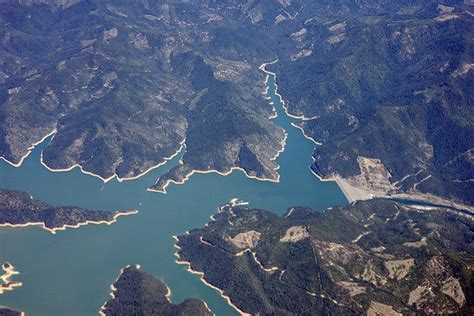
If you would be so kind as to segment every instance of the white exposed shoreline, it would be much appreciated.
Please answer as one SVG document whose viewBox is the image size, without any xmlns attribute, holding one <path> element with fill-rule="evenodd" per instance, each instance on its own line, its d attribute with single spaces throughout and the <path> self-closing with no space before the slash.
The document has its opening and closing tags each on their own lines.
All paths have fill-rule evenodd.
<svg viewBox="0 0 474 316">
<path fill-rule="evenodd" d="M 319 146 L 323 145 L 322 144 L 321 142 L 318 142 L 309 136 L 307 135 L 306 134 L 303 128 L 300 126 L 294 123 L 291 123 L 292 126 L 300 130 L 305 138 L 311 141 L 315 144 Z"/>
<path fill-rule="evenodd" d="M 104 178 L 101 176 L 85 170 L 83 168 L 80 164 L 76 164 L 67 168 L 61 169 L 54 169 L 47 166 L 43 159 L 43 153 L 41 153 L 41 157 L 40 162 L 48 171 L 55 172 L 67 172 L 72 170 L 77 167 L 84 174 L 96 177 L 106 183 L 115 178 L 116 178 L 118 182 L 133 180 L 137 179 L 143 176 L 149 172 L 165 164 L 170 160 L 177 156 L 186 146 L 185 144 L 186 138 L 184 138 L 180 143 L 179 149 L 169 157 L 165 157 L 160 163 L 149 168 L 143 172 L 135 176 L 129 177 L 120 178 L 117 174 L 115 174 L 107 178 Z"/>
<path fill-rule="evenodd" d="M 222 298 L 224 298 L 229 305 L 230 306 L 236 310 L 240 315 L 247 316 L 251 316 L 251 314 L 246 313 L 241 310 L 235 305 L 232 302 L 229 296 L 225 295 L 224 291 L 213 285 L 207 282 L 204 277 L 204 273 L 199 271 L 193 270 L 191 267 L 191 263 L 187 261 L 181 260 L 181 259 L 178 252 L 181 248 L 175 243 L 174 247 L 178 250 L 174 253 L 177 258 L 174 262 L 180 265 L 186 265 L 188 266 L 187 271 L 193 274 L 198 275 L 200 276 L 200 280 L 207 286 L 215 290 L 220 294 Z M 176 236 L 172 236 L 172 238 L 176 240 L 177 243 L 180 239 Z"/>
<path fill-rule="evenodd" d="M 172 292 L 170 288 L 165 284 L 165 286 L 167 289 L 167 293 L 165 295 L 166 298 L 169 303 L 171 303 L 171 298 Z"/>
<path fill-rule="evenodd" d="M 63 231 L 69 228 L 74 228 L 76 229 L 82 226 L 88 225 L 90 224 L 99 225 L 103 224 L 110 225 L 117 222 L 117 218 L 121 216 L 125 216 L 137 214 L 139 210 L 131 210 L 133 211 L 120 212 L 114 215 L 112 220 L 108 221 L 103 220 L 101 221 L 92 221 L 88 220 L 74 225 L 66 224 L 60 227 L 52 228 L 46 227 L 44 222 L 30 222 L 22 224 L 12 224 L 8 223 L 0 224 L 0 228 L 3 227 L 18 228 L 22 227 L 35 226 L 40 226 L 52 234 L 56 234 L 57 231 Z"/>
<path fill-rule="evenodd" d="M 278 85 L 275 79 L 275 95 L 279 97 L 281 103 L 284 110 L 286 114 L 287 115 L 292 118 L 301 120 L 306 121 L 317 119 L 320 116 L 307 117 L 303 115 L 296 115 L 289 113 L 288 108 L 286 103 L 278 92 Z M 266 69 L 266 65 L 274 64 L 278 62 L 278 59 L 268 63 L 264 63 L 258 68 L 269 75 L 273 75 L 276 80 L 276 73 L 270 71 Z M 268 92 L 268 87 L 267 87 L 264 93 L 262 93 L 266 95 Z M 268 75 L 265 80 L 265 85 L 268 81 Z"/>
<path fill-rule="evenodd" d="M 180 142 L 180 146 L 178 150 L 170 156 L 165 158 L 159 163 L 149 168 L 143 172 L 135 176 L 121 178 L 116 174 L 106 178 L 92 172 L 84 170 L 81 164 L 76 164 L 67 168 L 62 168 L 54 169 L 50 167 L 44 162 L 43 157 L 43 151 L 41 154 L 40 162 L 48 171 L 55 172 L 67 172 L 72 170 L 75 168 L 79 168 L 82 173 L 98 178 L 106 183 L 115 178 L 119 182 L 138 179 L 146 174 L 151 171 L 165 164 L 179 154 L 185 147 L 186 137 Z M 37 142 L 32 144 L 28 149 L 28 152 L 22 157 L 18 163 L 14 163 L 5 158 L 0 156 L 0 160 L 2 160 L 14 167 L 19 168 L 27 157 L 28 157 L 36 146 L 44 142 L 48 137 L 53 136 L 58 132 L 56 128 L 49 133 L 45 135 L 42 139 Z"/>
<path fill-rule="evenodd" d="M 23 161 L 29 156 L 35 147 L 43 142 L 49 137 L 57 132 L 57 129 L 53 129 L 51 132 L 44 136 L 41 140 L 37 142 L 32 144 L 27 150 L 28 150 L 26 154 L 19 159 L 21 160 L 17 163 L 14 163 L 5 158 L 0 156 L 0 160 L 2 160 L 6 162 L 12 166 L 18 168 L 22 165 Z"/>
<path fill-rule="evenodd" d="M 313 175 L 314 175 L 322 182 L 334 181 L 339 187 L 342 192 L 350 204 L 351 203 L 361 198 L 368 199 L 372 197 L 368 194 L 364 194 L 363 195 L 364 191 L 356 190 L 361 192 L 355 192 L 355 190 L 344 181 L 343 184 L 342 178 L 338 176 L 334 177 L 329 177 L 323 178 L 316 173 L 310 168 L 309 168 Z M 279 98 L 286 115 L 292 118 L 297 119 L 304 121 L 312 120 L 317 118 L 317 116 L 313 117 L 309 117 L 299 116 L 293 115 L 288 112 L 288 108 L 286 104 L 281 95 L 278 91 L 278 85 L 276 81 L 276 73 L 267 70 L 265 65 L 273 64 L 279 61 L 277 58 L 274 62 L 266 63 L 262 64 L 259 68 L 267 74 L 265 81 L 266 84 L 270 75 L 274 76 L 275 80 L 275 93 Z M 304 129 L 296 124 L 292 122 L 291 125 L 296 128 L 300 130 L 305 138 L 311 141 L 317 145 L 322 145 L 322 143 L 318 142 L 312 138 L 305 134 Z M 268 85 L 263 93 L 264 95 L 268 95 Z"/>
<path fill-rule="evenodd" d="M 126 267 L 121 269 L 119 274 L 115 280 L 110 286 L 111 291 L 110 293 L 110 297 L 111 295 L 112 299 L 115 299 L 115 293 L 117 289 L 115 286 L 115 284 L 121 276 L 126 268 L 130 268 L 131 266 L 132 265 L 127 265 Z M 99 315 L 104 316 L 106 316 L 105 311 L 105 307 L 108 301 L 108 300 L 100 307 L 99 314 Z M 134 266 L 138 269 L 140 269 L 142 267 L 138 264 L 137 264 Z"/>
<path fill-rule="evenodd" d="M 40 162 L 49 172 L 67 172 L 77 168 L 83 173 L 98 178 L 105 183 L 106 183 L 115 178 L 119 182 L 138 179 L 154 169 L 155 169 L 165 164 L 179 154 L 186 146 L 186 137 L 180 143 L 180 148 L 173 154 L 169 157 L 165 157 L 163 161 L 154 166 L 153 166 L 136 176 L 120 178 L 117 174 L 111 175 L 110 177 L 106 178 L 92 172 L 85 170 L 82 165 L 76 164 L 67 168 L 62 168 L 54 169 L 50 167 L 44 162 L 43 153 L 41 153 Z M 188 174 L 182 180 L 176 181 L 172 179 L 168 179 L 162 190 L 158 190 L 149 188 L 146 190 L 152 192 L 167 193 L 166 188 L 170 183 L 179 184 L 183 184 L 195 173 L 201 174 L 214 173 L 224 176 L 231 174 L 235 170 L 242 171 L 248 178 L 262 181 L 279 182 L 280 176 L 278 173 L 276 179 L 257 177 L 258 176 L 249 175 L 246 170 L 240 167 L 232 167 L 227 171 L 222 172 L 214 169 L 208 170 L 193 170 Z M 9 161 L 3 157 L 0 158 L 15 167 L 20 167 L 23 162 L 37 145 L 40 144 L 49 137 L 58 133 L 56 128 L 28 148 L 28 153 L 16 164 Z M 283 138 L 280 143 L 280 148 L 277 152 L 274 157 L 270 158 L 271 162 L 275 160 L 284 152 L 288 135 L 285 131 Z M 288 113 L 281 95 L 276 92 L 275 93 L 279 96 L 286 113 L 291 117 L 307 120 L 312 118 L 297 117 Z M 269 74 L 273 74 L 265 69 L 265 65 L 272 63 L 266 63 L 268 64 L 263 64 L 258 68 Z M 269 118 L 270 120 L 277 117 L 276 108 Z M 268 83 L 268 74 L 264 82 Z M 273 170 L 278 170 L 280 166 L 279 165 Z M 268 86 L 266 90 L 268 92 Z"/>
<path fill-rule="evenodd" d="M 146 190 L 152 192 L 157 192 L 165 194 L 167 193 L 166 189 L 171 183 L 176 184 L 183 184 L 190 179 L 193 174 L 203 174 L 216 173 L 222 176 L 227 176 L 231 174 L 234 170 L 242 171 L 246 177 L 260 181 L 266 181 L 278 183 L 280 179 L 280 174 L 277 173 L 277 177 L 276 179 L 257 177 L 258 176 L 249 175 L 246 170 L 240 167 L 231 167 L 228 171 L 222 172 L 214 169 L 208 170 L 193 170 L 189 173 L 181 180 L 168 179 L 161 190 L 149 188 Z M 286 146 L 286 142 L 288 135 L 285 131 L 284 137 L 280 143 L 281 147 L 277 152 L 274 157 L 270 158 L 271 161 L 275 161 L 284 151 Z M 278 170 L 280 165 L 276 165 L 278 166 L 273 170 Z"/>
<path fill-rule="evenodd" d="M 166 194 L 167 193 L 166 189 L 171 183 L 176 184 L 184 184 L 194 174 L 203 174 L 216 173 L 222 176 L 227 176 L 231 174 L 235 170 L 242 171 L 248 178 L 253 179 L 260 181 L 266 181 L 278 183 L 279 181 L 280 175 L 277 176 L 277 179 L 262 178 L 255 176 L 249 175 L 246 170 L 240 167 L 233 167 L 225 172 L 221 172 L 217 170 L 211 169 L 213 170 L 193 170 L 189 173 L 182 179 L 177 181 L 173 179 L 168 179 L 162 189 L 160 190 L 148 188 L 147 191 L 153 192 L 157 192 Z"/>
</svg>

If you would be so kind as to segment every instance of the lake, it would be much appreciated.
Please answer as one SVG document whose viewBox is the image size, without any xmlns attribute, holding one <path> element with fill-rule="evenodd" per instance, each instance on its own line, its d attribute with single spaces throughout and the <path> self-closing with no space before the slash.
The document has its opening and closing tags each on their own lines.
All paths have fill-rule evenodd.
<svg viewBox="0 0 474 316">
<path fill-rule="evenodd" d="M 278 115 L 274 122 L 284 128 L 288 135 L 285 151 L 278 158 L 280 177 L 279 183 L 248 179 L 241 171 L 235 171 L 226 177 L 215 174 L 195 174 L 183 185 L 169 184 L 166 194 L 145 191 L 159 176 L 179 162 L 179 155 L 162 166 L 135 180 L 119 182 L 115 179 L 105 184 L 98 178 L 84 174 L 77 169 L 67 172 L 49 172 L 40 163 L 40 155 L 48 140 L 37 146 L 18 169 L 0 160 L 0 188 L 28 191 L 33 197 L 54 205 L 73 205 L 86 208 L 112 211 L 117 210 L 139 209 L 139 214 L 120 218 L 114 225 L 89 225 L 52 234 L 38 227 L 18 228 L 0 228 L 0 262 L 9 261 L 22 273 L 13 279 L 23 282 L 23 286 L 0 296 L 0 304 L 24 311 L 29 315 L 97 315 L 102 304 L 110 298 L 110 286 L 117 277 L 120 269 L 129 264 L 139 263 L 143 270 L 163 280 L 172 290 L 172 301 L 177 304 L 186 297 L 203 298 L 216 315 L 233 315 L 237 314 L 216 291 L 204 285 L 197 276 L 186 271 L 186 266 L 175 264 L 173 235 L 179 235 L 190 229 L 203 226 L 216 211 L 217 207 L 235 197 L 250 202 L 250 206 L 270 210 L 280 214 L 284 213 L 288 207 L 299 205 L 311 206 L 315 210 L 321 211 L 328 207 L 347 204 L 347 200 L 334 182 L 321 182 L 309 171 L 315 144 L 303 137 L 302 132 L 290 125 L 295 121 L 286 115 L 279 98 L 275 93 L 275 78 L 271 74 L 268 81 L 270 101 L 274 102 Z"/>
</svg>

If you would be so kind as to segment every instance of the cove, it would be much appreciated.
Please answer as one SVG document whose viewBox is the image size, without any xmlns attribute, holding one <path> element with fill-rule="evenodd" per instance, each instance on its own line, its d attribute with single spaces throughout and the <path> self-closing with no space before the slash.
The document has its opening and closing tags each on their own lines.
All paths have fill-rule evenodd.
<svg viewBox="0 0 474 316">
<path fill-rule="evenodd" d="M 140 264 L 143 270 L 162 279 L 172 291 L 171 301 L 177 303 L 188 297 L 202 298 L 216 315 L 233 315 L 237 314 L 216 291 L 204 285 L 197 276 L 186 271 L 186 267 L 175 263 L 173 235 L 179 235 L 190 229 L 203 226 L 216 211 L 217 207 L 235 197 L 250 202 L 251 207 L 262 208 L 282 214 L 289 207 L 297 205 L 309 206 L 318 212 L 332 206 L 347 204 L 347 200 L 334 182 L 320 182 L 309 170 L 315 145 L 305 138 L 299 130 L 290 125 L 298 120 L 286 116 L 276 92 L 275 75 L 269 75 L 267 83 L 269 95 L 278 115 L 274 122 L 285 129 L 288 135 L 285 151 L 278 157 L 280 182 L 276 183 L 250 179 L 237 170 L 226 176 L 215 174 L 194 174 L 184 185 L 169 185 L 166 194 L 145 191 L 159 176 L 178 163 L 179 155 L 164 165 L 135 180 L 119 182 L 115 179 L 105 184 L 97 178 L 83 174 L 77 169 L 60 173 L 50 172 L 40 164 L 41 151 L 45 148 L 47 141 L 37 146 L 18 169 L 0 160 L 0 188 L 28 191 L 34 197 L 53 205 L 73 205 L 91 209 L 112 210 L 138 209 L 140 214 L 120 218 L 114 225 L 90 225 L 58 232 L 55 236 L 38 227 L 18 228 L 0 228 L 0 262 L 10 261 L 21 274 L 14 279 L 23 282 L 22 287 L 0 295 L 0 304 L 24 311 L 29 315 L 97 315 L 102 304 L 109 299 L 110 286 L 116 278 L 120 269 L 129 264 Z"/>
</svg>

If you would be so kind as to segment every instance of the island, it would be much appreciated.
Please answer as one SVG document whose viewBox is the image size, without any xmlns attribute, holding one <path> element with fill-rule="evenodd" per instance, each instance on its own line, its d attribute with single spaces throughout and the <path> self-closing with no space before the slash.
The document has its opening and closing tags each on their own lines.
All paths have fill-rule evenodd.
<svg viewBox="0 0 474 316">
<path fill-rule="evenodd" d="M 176 237 L 177 263 L 187 265 L 190 272 L 200 274 L 204 283 L 218 290 L 236 310 L 243 314 L 333 314 L 402 315 L 415 313 L 428 314 L 472 314 L 474 310 L 474 288 L 472 284 L 474 256 L 472 250 L 474 235 L 474 215 L 449 209 L 406 205 L 383 199 L 373 199 L 354 203 L 349 206 L 329 208 L 323 212 L 317 212 L 305 207 L 291 207 L 283 216 L 267 211 L 233 203 L 220 207 L 218 212 L 205 227 L 192 230 L 183 235 Z"/>
<path fill-rule="evenodd" d="M 1 282 L 0 287 L 0 294 L 2 294 L 6 291 L 11 291 L 18 287 L 22 286 L 22 282 L 18 281 L 15 281 L 11 279 L 14 275 L 18 275 L 19 273 L 15 268 L 13 265 L 8 262 L 4 262 L 2 265 L 3 274 L 0 277 Z"/>
<path fill-rule="evenodd" d="M 139 265 L 130 265 L 121 270 L 120 274 L 116 281 L 111 285 L 111 294 L 112 298 L 105 303 L 100 310 L 100 315 L 113 315 L 117 316 L 124 315 L 176 315 L 189 316 L 193 315 L 200 316 L 212 316 L 214 315 L 203 301 L 198 299 L 186 299 L 179 304 L 174 304 L 170 302 L 171 291 L 161 280 L 147 273 L 141 271 Z"/>
<path fill-rule="evenodd" d="M 0 227 L 24 227 L 34 225 L 38 225 L 53 234 L 68 228 L 78 228 L 81 226 L 91 224 L 103 224 L 110 225 L 116 222 L 119 217 L 137 214 L 137 210 L 111 212 L 92 210 L 71 206 L 53 207 L 41 201 L 32 198 L 28 193 L 20 191 L 0 189 Z"/>
</svg>

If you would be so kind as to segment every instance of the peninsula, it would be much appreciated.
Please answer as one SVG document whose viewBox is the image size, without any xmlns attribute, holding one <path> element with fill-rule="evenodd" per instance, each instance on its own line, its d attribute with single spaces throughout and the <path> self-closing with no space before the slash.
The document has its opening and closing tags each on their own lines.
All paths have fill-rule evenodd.
<svg viewBox="0 0 474 316">
<path fill-rule="evenodd" d="M 171 291 L 163 282 L 151 275 L 140 270 L 140 266 L 129 266 L 121 270 L 120 274 L 116 281 L 111 285 L 111 294 L 112 298 L 103 305 L 100 312 L 101 315 L 112 315 L 116 316 L 127 315 L 174 315 L 189 316 L 193 315 L 200 316 L 212 316 L 214 315 L 203 301 L 196 299 L 186 299 L 179 304 L 174 304 L 170 302 Z"/>
<path fill-rule="evenodd" d="M 103 224 L 110 225 L 116 222 L 118 217 L 137 214 L 136 210 L 127 211 L 109 212 L 85 209 L 77 207 L 66 206 L 62 207 L 54 207 L 38 200 L 33 199 L 28 193 L 19 191 L 7 190 L 0 189 L 0 227 L 24 227 L 34 225 L 38 225 L 53 234 L 59 231 L 69 228 L 78 228 L 81 226 L 89 224 Z"/>
</svg>

